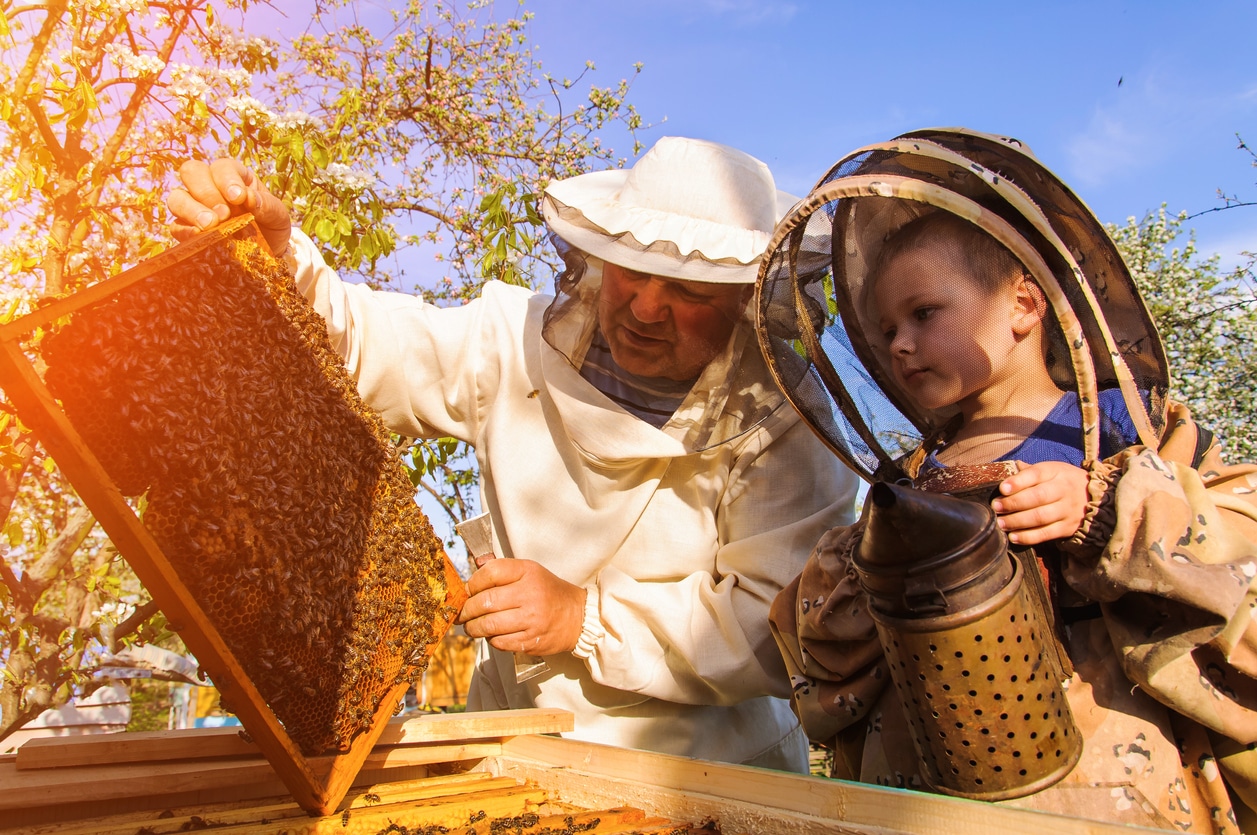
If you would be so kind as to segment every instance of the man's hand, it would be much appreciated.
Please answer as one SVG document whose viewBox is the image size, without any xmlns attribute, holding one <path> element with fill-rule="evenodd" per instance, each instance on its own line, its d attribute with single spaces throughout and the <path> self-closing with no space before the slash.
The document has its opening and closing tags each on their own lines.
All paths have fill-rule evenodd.
<svg viewBox="0 0 1257 835">
<path fill-rule="evenodd" d="M 1087 502 L 1088 475 L 1084 470 L 1063 462 L 1050 461 L 1027 466 L 1000 484 L 1001 497 L 992 501 L 992 508 L 997 515 L 1000 528 L 1008 533 L 1009 542 L 1021 545 L 1032 545 L 1055 539 L 1067 538 L 1077 531 L 1083 520 Z"/>
<path fill-rule="evenodd" d="M 181 241 L 242 213 L 251 211 L 272 252 L 278 255 L 287 248 L 291 227 L 291 217 L 284 203 L 270 193 L 256 175 L 235 159 L 220 159 L 210 163 L 187 161 L 179 169 L 182 186 L 174 189 L 167 197 L 167 206 L 176 219 L 169 227 L 174 237 Z"/>
<path fill-rule="evenodd" d="M 518 559 L 494 559 L 487 561 L 473 573 L 468 583 L 470 597 L 464 605 L 458 622 L 463 624 L 468 635 L 487 638 L 492 646 L 500 650 L 525 653 L 540 656 L 569 652 L 576 647 L 582 629 L 586 592 L 583 588 L 564 581 L 534 561 Z"/>
</svg>

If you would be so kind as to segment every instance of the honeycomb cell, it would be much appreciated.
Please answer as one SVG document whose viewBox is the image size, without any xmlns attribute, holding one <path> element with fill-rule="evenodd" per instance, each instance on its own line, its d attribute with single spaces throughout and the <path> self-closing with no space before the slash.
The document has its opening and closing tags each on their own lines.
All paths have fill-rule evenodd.
<svg viewBox="0 0 1257 835">
<path fill-rule="evenodd" d="M 413 496 L 414 488 L 378 415 L 362 403 L 319 318 L 281 265 L 251 242 L 225 240 L 72 316 L 69 323 L 42 339 L 47 385 L 121 492 L 134 496 L 146 493 L 145 525 L 285 729 L 306 755 L 347 750 L 353 738 L 370 727 L 385 695 L 397 683 L 415 680 L 426 664 L 427 650 L 448 627 L 443 550 Z"/>
</svg>

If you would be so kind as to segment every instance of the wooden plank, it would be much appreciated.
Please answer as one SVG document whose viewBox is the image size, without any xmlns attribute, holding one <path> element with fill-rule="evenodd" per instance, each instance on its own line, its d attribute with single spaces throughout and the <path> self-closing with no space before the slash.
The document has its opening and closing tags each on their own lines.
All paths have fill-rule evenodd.
<svg viewBox="0 0 1257 835">
<path fill-rule="evenodd" d="M 258 746 L 241 737 L 239 728 L 208 728 L 176 731 L 162 731 L 32 740 L 19 749 L 16 755 L 17 768 L 24 770 L 64 767 L 234 757 L 263 756 Z M 573 730 L 573 717 L 570 712 L 556 709 L 524 709 L 513 711 L 494 711 L 397 717 L 390 722 L 377 741 L 376 752 L 384 745 L 407 746 L 434 742 L 494 739 L 522 734 L 555 733 Z"/>
<path fill-rule="evenodd" d="M 167 813 L 135 813 L 73 824 L 53 824 L 16 830 L 5 830 L 6 835 L 135 835 L 138 831 L 150 835 L 169 835 L 203 828 L 210 821 L 217 827 L 262 825 L 263 820 L 274 823 L 287 822 L 290 828 L 304 826 L 310 817 L 295 801 L 230 808 L 207 807 L 193 810 L 184 809 Z M 457 778 L 433 778 L 396 784 L 387 791 L 378 786 L 352 791 L 341 807 L 355 813 L 366 810 L 384 811 L 390 809 L 404 811 L 416 801 L 501 796 L 504 792 L 521 790 L 520 784 L 512 778 L 496 778 L 486 773 L 475 775 L 462 775 Z"/>
<path fill-rule="evenodd" d="M 447 835 L 485 835 L 485 824 L 489 824 L 489 832 L 502 832 L 511 835 L 557 835 L 561 833 L 579 833 L 583 835 L 614 835 L 618 833 L 686 832 L 692 828 L 689 824 L 656 817 L 647 817 L 642 810 L 631 807 L 618 807 L 609 809 L 568 811 L 552 814 L 521 815 L 509 821 L 503 819 L 482 821 L 462 829 L 454 829 Z"/>
<path fill-rule="evenodd" d="M 61 794 L 78 800 L 102 802 L 122 798 L 159 798 L 166 794 L 242 785 L 269 787 L 271 794 L 284 794 L 284 786 L 270 763 L 258 755 L 251 758 L 128 764 L 104 769 L 87 766 L 36 769 L 32 770 L 0 769 L 0 811 L 47 804 Z M 401 747 L 377 751 L 367 757 L 364 766 L 374 770 L 400 769 L 421 765 L 477 760 L 502 754 L 501 742 L 490 742 Z M 311 759 L 315 769 L 334 757 Z"/>
<path fill-rule="evenodd" d="M 449 829 L 467 826 L 476 821 L 520 815 L 543 805 L 547 795 L 542 789 L 517 786 L 509 789 L 466 793 L 453 798 L 428 800 L 347 811 L 323 817 L 289 818 L 273 823 L 254 822 L 212 829 L 215 835 L 340 835 L 376 835 L 391 825 L 419 829 L 442 827 Z"/>
<path fill-rule="evenodd" d="M 458 743 L 447 745 L 436 744 L 376 750 L 366 758 L 365 766 L 373 768 L 399 768 L 409 766 L 450 763 L 481 759 L 500 755 L 502 751 L 501 742 Z"/>
<path fill-rule="evenodd" d="M 566 800 L 588 808 L 610 805 L 631 805 L 673 820 L 700 821 L 709 818 L 718 820 L 723 830 L 753 835 L 776 835 L 799 831 L 814 833 L 912 833 L 916 835 L 1124 835 L 1151 830 L 951 797 L 672 756 L 542 736 L 525 736 L 503 741 L 503 759 L 483 766 L 499 774 L 537 782 Z"/>
<path fill-rule="evenodd" d="M 381 735 L 376 745 L 403 745 L 428 742 L 501 738 L 530 734 L 545 734 L 569 732 L 574 728 L 574 714 L 565 710 L 541 708 L 440 714 L 433 714 L 391 722 Z"/>
<path fill-rule="evenodd" d="M 191 759 L 262 756 L 261 750 L 253 742 L 242 739 L 239 727 L 225 727 L 166 731 L 140 732 L 68 738 L 48 738 L 31 740 L 17 750 L 16 767 L 22 770 Z"/>
<path fill-rule="evenodd" d="M 512 835 L 528 835 L 535 832 L 558 832 L 569 831 L 587 833 L 601 830 L 596 827 L 603 825 L 621 825 L 630 826 L 639 825 L 647 819 L 643 810 L 626 807 L 605 810 L 585 810 L 575 813 L 563 813 L 537 816 L 536 820 L 526 824 L 522 821 L 509 829 Z M 451 833 L 451 835 L 473 835 L 478 827 L 472 826 L 460 833 Z"/>
<path fill-rule="evenodd" d="M 138 764 L 113 768 L 107 772 L 91 767 L 80 767 L 23 771 L 0 769 L 0 814 L 8 810 L 51 805 L 71 799 L 75 801 L 104 802 L 119 798 L 152 797 L 226 787 L 249 786 L 273 795 L 287 794 L 285 785 L 277 776 L 273 767 L 264 759 L 254 758 L 246 761 L 228 760 L 162 764 Z"/>
<path fill-rule="evenodd" d="M 663 818 L 646 818 L 638 822 L 633 823 L 599 820 L 597 825 L 587 831 L 587 835 L 670 835 L 684 833 L 690 831 L 692 827 L 687 823 L 680 823 Z"/>
<path fill-rule="evenodd" d="M 338 814 L 316 819 L 295 814 L 292 803 L 270 800 L 245 810 L 237 803 L 182 809 L 183 823 L 200 826 L 190 818 L 229 824 L 234 835 L 359 832 L 376 835 L 392 824 L 413 829 L 438 825 L 465 835 L 473 828 L 484 835 L 492 819 L 532 813 L 566 819 L 574 805 L 587 810 L 639 809 L 647 816 L 624 828 L 608 817 L 603 835 L 626 830 L 667 832 L 713 820 L 722 831 L 744 835 L 783 835 L 800 831 L 822 835 L 951 835 L 1057 835 L 1125 835 L 1146 830 L 966 800 L 628 750 L 544 736 L 520 736 L 500 742 L 502 754 L 482 760 L 472 773 L 404 784 L 379 780 L 347 795 L 349 820 Z M 21 772 L 11 766 L 0 767 L 0 805 L 23 793 L 31 803 L 29 779 L 59 777 L 55 793 L 46 782 L 37 797 L 51 805 L 64 796 L 91 796 L 101 769 L 43 769 Z M 170 781 L 161 770 L 176 767 L 236 769 L 235 779 L 257 775 L 247 769 L 257 758 L 243 762 L 203 762 L 117 766 L 108 772 L 144 773 L 153 799 L 163 800 L 172 787 L 183 798 L 190 784 L 186 775 Z M 22 835 L 131 835 L 146 825 L 142 816 L 128 816 L 123 827 L 108 830 L 85 821 L 22 831 Z M 255 780 L 232 788 L 235 800 L 258 787 Z M 5 826 L 14 819 L 0 810 Z M 521 835 L 533 824 L 520 821 Z M 259 824 L 263 814 L 271 824 Z"/>
<path fill-rule="evenodd" d="M 458 774 L 437 776 L 398 782 L 379 782 L 356 788 L 347 793 L 345 804 L 351 807 L 368 806 L 383 802 L 395 802 L 401 799 L 417 800 L 444 796 L 466 791 L 505 788 L 519 783 L 513 778 L 495 776 L 488 772 L 463 772 Z"/>
<path fill-rule="evenodd" d="M 145 829 L 154 835 L 191 830 L 208 816 L 225 823 L 242 823 L 258 820 L 305 816 L 306 812 L 294 801 L 275 798 L 270 802 L 236 801 L 190 807 L 170 807 L 158 812 L 152 809 L 92 818 L 70 823 L 47 823 L 15 829 L 4 828 L 5 835 L 132 835 Z M 460 774 L 364 785 L 350 790 L 341 808 L 362 808 L 405 799 L 414 800 L 454 795 L 467 791 L 506 788 L 519 785 L 516 779 L 495 776 L 488 772 L 465 772 Z"/>
<path fill-rule="evenodd" d="M 69 822 L 133 812 L 185 808 L 193 814 L 210 807 L 218 808 L 239 807 L 264 803 L 283 803 L 292 798 L 286 787 L 271 781 L 254 782 L 240 784 L 229 782 L 223 785 L 173 793 L 161 791 L 160 783 L 154 784 L 149 792 L 131 797 L 119 797 L 108 800 L 80 801 L 74 790 L 63 790 L 58 794 L 38 800 L 30 799 L 29 803 L 43 802 L 47 805 L 0 811 L 0 830 L 9 835 L 7 828 L 57 822 Z M 412 780 L 427 777 L 439 771 L 465 773 L 470 763 L 409 766 L 380 770 L 365 768 L 357 776 L 354 786 L 368 786 L 379 781 Z"/>
</svg>

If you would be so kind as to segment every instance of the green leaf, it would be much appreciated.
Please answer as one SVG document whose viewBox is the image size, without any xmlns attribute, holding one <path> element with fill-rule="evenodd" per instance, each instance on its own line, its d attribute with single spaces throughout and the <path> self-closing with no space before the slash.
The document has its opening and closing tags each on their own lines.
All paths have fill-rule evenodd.
<svg viewBox="0 0 1257 835">
<path fill-rule="evenodd" d="M 323 217 L 318 220 L 315 225 L 315 233 L 317 238 L 326 242 L 331 242 L 336 233 L 336 225 L 329 217 Z"/>
</svg>

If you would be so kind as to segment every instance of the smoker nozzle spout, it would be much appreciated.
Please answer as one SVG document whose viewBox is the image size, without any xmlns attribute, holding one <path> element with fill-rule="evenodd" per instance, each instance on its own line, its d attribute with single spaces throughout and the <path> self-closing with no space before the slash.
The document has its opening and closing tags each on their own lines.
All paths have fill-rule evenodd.
<svg viewBox="0 0 1257 835">
<path fill-rule="evenodd" d="M 932 616 L 959 611 L 993 595 L 1011 579 L 1012 567 L 1004 534 L 998 529 L 993 511 L 985 504 L 887 482 L 874 483 L 864 510 L 864 531 L 853 562 L 876 610 L 899 617 Z"/>
</svg>

